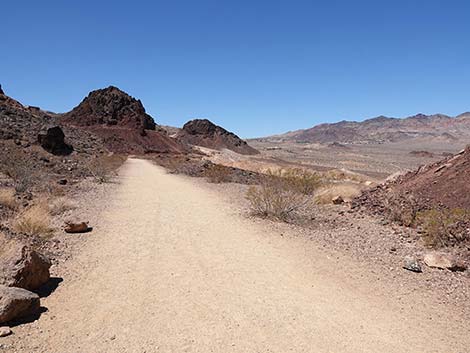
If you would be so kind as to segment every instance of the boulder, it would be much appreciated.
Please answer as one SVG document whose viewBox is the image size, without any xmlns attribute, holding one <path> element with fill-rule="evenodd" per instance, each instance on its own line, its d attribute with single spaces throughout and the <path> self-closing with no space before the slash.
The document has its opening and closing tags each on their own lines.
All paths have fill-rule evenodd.
<svg viewBox="0 0 470 353">
<path fill-rule="evenodd" d="M 38 295 L 22 288 L 8 287 L 0 285 L 0 324 L 28 316 L 33 315 L 38 312 L 40 305 L 40 299 Z"/>
<path fill-rule="evenodd" d="M 41 131 L 38 135 L 38 141 L 41 146 L 47 151 L 55 155 L 67 155 L 73 152 L 73 147 L 65 143 L 65 135 L 62 130 L 59 126 L 48 127 L 45 131 Z"/>
<path fill-rule="evenodd" d="M 431 252 L 424 255 L 424 263 L 428 266 L 433 268 L 446 269 L 453 271 L 465 271 L 466 265 L 458 260 L 453 256 L 449 254 L 440 253 L 436 252 Z"/>
<path fill-rule="evenodd" d="M 2 255 L 0 262 L 0 285 L 23 288 L 29 290 L 33 290 L 38 288 L 44 284 L 49 280 L 50 276 L 49 270 L 51 263 L 47 258 L 27 246 L 20 244 L 14 244 L 9 246 Z"/>
</svg>

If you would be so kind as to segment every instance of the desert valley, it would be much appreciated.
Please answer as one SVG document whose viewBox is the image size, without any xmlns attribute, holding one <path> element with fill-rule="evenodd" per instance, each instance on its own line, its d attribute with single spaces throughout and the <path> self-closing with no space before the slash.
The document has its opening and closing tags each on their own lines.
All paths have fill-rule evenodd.
<svg viewBox="0 0 470 353">
<path fill-rule="evenodd" d="M 8 87 L 0 88 L 0 331 L 0 352 L 285 352 L 290 351 L 341 352 L 469 352 L 470 342 L 470 164 L 470 112 L 455 116 L 420 114 L 402 119 L 381 116 L 360 122 L 344 121 L 266 137 L 244 140 L 208 119 L 194 119 L 179 127 L 164 126 L 147 113 L 143 103 L 115 86 L 92 91 L 73 110 L 54 114 L 8 96 Z"/>
</svg>

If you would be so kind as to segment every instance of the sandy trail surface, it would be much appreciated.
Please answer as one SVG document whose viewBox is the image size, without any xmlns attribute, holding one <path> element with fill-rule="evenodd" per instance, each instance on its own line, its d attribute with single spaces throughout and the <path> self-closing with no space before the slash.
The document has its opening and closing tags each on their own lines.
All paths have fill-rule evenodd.
<svg viewBox="0 0 470 353">
<path fill-rule="evenodd" d="M 79 254 L 67 264 L 67 271 L 63 281 L 54 293 L 41 301 L 48 310 L 34 324 L 35 329 L 28 334 L 17 328 L 17 337 L 23 335 L 20 351 L 73 353 L 80 352 L 379 352 L 468 352 L 470 348 L 469 330 L 457 320 L 425 310 L 414 296 L 410 296 L 407 311 L 398 305 L 386 284 L 378 286 L 365 274 L 362 280 L 352 280 L 348 273 L 355 263 L 338 263 L 321 251 L 307 250 L 296 241 L 273 236 L 262 225 L 238 214 L 221 198 L 186 178 L 169 174 L 147 161 L 130 158 L 122 170 L 120 184 L 95 229 Z"/>
</svg>

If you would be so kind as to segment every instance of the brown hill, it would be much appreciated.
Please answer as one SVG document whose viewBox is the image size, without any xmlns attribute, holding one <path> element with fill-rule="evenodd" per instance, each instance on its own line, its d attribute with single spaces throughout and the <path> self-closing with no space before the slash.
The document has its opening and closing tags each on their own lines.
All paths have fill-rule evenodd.
<svg viewBox="0 0 470 353">
<path fill-rule="evenodd" d="M 470 124 L 469 113 L 465 113 L 456 117 L 452 117 L 442 114 L 428 115 L 420 114 L 403 119 L 381 116 L 360 122 L 348 121 L 343 121 L 336 123 L 318 125 L 308 129 L 295 131 L 284 134 L 271 137 L 270 139 L 299 142 L 309 142 L 330 144 L 334 142 L 350 144 L 370 143 L 373 144 L 389 142 L 394 142 L 417 138 L 427 138 L 452 141 L 459 139 L 468 139 L 470 136 Z"/>
<path fill-rule="evenodd" d="M 116 126 L 137 129 L 142 129 L 155 130 L 156 125 L 152 117 L 146 113 L 141 101 L 134 98 L 114 86 L 110 86 L 107 88 L 93 91 L 76 107 L 71 111 L 62 115 L 63 121 L 78 126 L 94 126 L 99 125 Z"/>
<path fill-rule="evenodd" d="M 61 115 L 62 122 L 69 125 L 83 127 L 104 139 L 106 145 L 111 151 L 123 153 L 149 153 L 153 152 L 166 153 L 180 153 L 185 152 L 189 149 L 183 144 L 167 135 L 166 131 L 158 126 L 151 116 L 147 114 L 140 100 L 135 99 L 116 87 L 110 87 L 93 91 L 76 107 L 71 111 Z"/>
<path fill-rule="evenodd" d="M 221 127 L 214 124 L 210 121 L 206 119 L 195 119 L 186 123 L 183 127 L 177 134 L 177 138 L 189 144 L 219 150 L 224 149 L 228 149 L 240 154 L 251 155 L 257 154 L 260 152 L 250 146 L 243 140 L 233 133 L 228 131 Z"/>
<path fill-rule="evenodd" d="M 422 210 L 434 208 L 441 208 L 454 209 L 456 208 L 470 210 L 470 146 L 456 155 L 446 158 L 438 162 L 420 167 L 418 170 L 411 172 L 389 181 L 365 193 L 356 200 L 356 204 L 364 206 L 373 210 L 380 211 L 387 207 L 387 202 L 392 196 L 396 199 L 407 200 L 412 200 L 418 210 Z"/>
</svg>

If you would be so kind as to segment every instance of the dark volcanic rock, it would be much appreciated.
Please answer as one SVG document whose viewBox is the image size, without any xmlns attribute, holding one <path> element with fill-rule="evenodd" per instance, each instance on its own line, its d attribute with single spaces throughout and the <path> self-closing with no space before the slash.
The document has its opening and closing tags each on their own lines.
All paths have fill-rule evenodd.
<svg viewBox="0 0 470 353">
<path fill-rule="evenodd" d="M 179 132 L 177 136 L 180 140 L 190 144 L 219 150 L 225 148 L 241 154 L 251 155 L 259 153 L 258 151 L 250 146 L 236 135 L 213 123 L 206 119 L 196 119 L 187 122 Z"/>
<path fill-rule="evenodd" d="M 0 94 L 4 95 L 5 94 L 3 90 L 2 91 L 2 87 L 0 83 Z"/>
<path fill-rule="evenodd" d="M 162 153 L 184 153 L 188 151 L 187 146 L 167 135 L 166 131 L 158 126 L 151 116 L 147 114 L 141 102 L 115 87 L 110 87 L 93 91 L 76 107 L 71 111 L 61 115 L 61 121 L 68 125 L 83 127 L 102 138 L 107 148 L 114 152 L 140 154 L 157 152 Z"/>
<path fill-rule="evenodd" d="M 73 152 L 73 147 L 65 143 L 65 134 L 59 126 L 49 127 L 44 133 L 44 131 L 38 134 L 38 141 L 41 146 L 47 151 L 55 155 L 67 155 Z"/>
<path fill-rule="evenodd" d="M 130 96 L 116 87 L 110 85 L 110 87 L 93 91 L 76 107 L 71 111 L 62 115 L 63 121 L 79 126 L 92 126 L 101 125 L 125 127 L 135 129 L 139 129 L 156 130 L 156 125 L 152 117 L 146 113 L 141 101 Z"/>
</svg>

